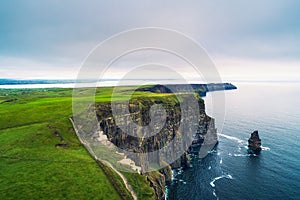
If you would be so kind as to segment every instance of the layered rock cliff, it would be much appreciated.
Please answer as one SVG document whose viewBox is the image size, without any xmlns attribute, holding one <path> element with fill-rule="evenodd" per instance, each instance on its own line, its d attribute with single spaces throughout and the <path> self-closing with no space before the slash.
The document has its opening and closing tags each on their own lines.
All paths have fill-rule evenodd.
<svg viewBox="0 0 300 200">
<path fill-rule="evenodd" d="M 191 120 L 195 116 L 190 116 L 186 119 L 182 119 L 181 105 L 179 101 L 171 97 L 155 98 L 139 98 L 135 98 L 129 102 L 129 106 L 120 103 L 119 107 L 128 106 L 130 114 L 126 116 L 122 116 L 122 122 L 129 125 L 129 121 L 132 120 L 140 126 L 148 126 L 151 122 L 150 109 L 152 105 L 159 104 L 163 106 L 165 110 L 165 122 L 160 132 L 150 137 L 144 137 L 138 128 L 131 131 L 139 137 L 136 137 L 129 135 L 116 124 L 116 116 L 113 116 L 112 108 L 110 103 L 100 103 L 95 105 L 97 115 L 101 130 L 107 136 L 108 140 L 121 149 L 126 150 L 126 156 L 134 161 L 136 166 L 141 166 L 145 172 L 143 173 L 155 191 L 157 199 L 163 199 L 165 195 L 165 187 L 166 183 L 171 181 L 171 171 L 172 169 L 189 167 L 190 155 L 192 153 L 199 153 L 199 149 L 205 144 L 207 146 L 214 146 L 217 142 L 217 135 L 213 119 L 206 114 L 204 102 L 201 98 L 198 98 L 199 115 L 197 119 L 196 129 L 192 135 L 192 144 L 183 144 L 178 141 L 173 143 L 173 147 L 174 152 L 180 152 L 181 149 L 187 149 L 178 159 L 168 165 L 157 150 L 159 150 L 170 143 L 176 136 L 181 138 L 186 137 L 186 133 L 179 130 L 180 124 L 184 120 Z M 164 166 L 159 172 L 147 172 L 153 165 Z M 149 152 L 156 152 L 149 154 L 143 154 Z M 194 109 L 193 106 L 187 109 Z"/>
</svg>

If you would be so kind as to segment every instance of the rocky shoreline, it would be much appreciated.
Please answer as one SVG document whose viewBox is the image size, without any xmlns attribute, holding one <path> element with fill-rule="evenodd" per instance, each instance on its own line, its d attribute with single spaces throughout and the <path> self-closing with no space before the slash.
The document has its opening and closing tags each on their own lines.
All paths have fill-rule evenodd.
<svg viewBox="0 0 300 200">
<path fill-rule="evenodd" d="M 204 101 L 200 98 L 198 99 L 199 111 L 200 112 L 198 121 L 197 130 L 193 136 L 193 143 L 183 155 L 173 163 L 169 164 L 164 163 L 159 154 L 149 154 L 141 156 L 138 153 L 152 152 L 160 149 L 170 142 L 176 136 L 174 135 L 183 134 L 178 130 L 181 120 L 180 105 L 181 104 L 173 100 L 157 100 L 140 98 L 142 99 L 137 99 L 129 104 L 130 118 L 134 120 L 138 125 L 144 126 L 150 123 L 149 110 L 153 104 L 161 104 L 165 107 L 167 116 L 165 125 L 162 130 L 158 134 L 146 139 L 131 136 L 126 134 L 117 126 L 114 118 L 112 117 L 111 104 L 107 103 L 96 104 L 96 111 L 101 131 L 105 136 L 106 134 L 108 140 L 120 149 L 123 149 L 134 152 L 125 156 L 135 162 L 135 165 L 144 168 L 142 174 L 147 177 L 147 179 L 150 185 L 154 190 L 156 195 L 156 199 L 165 199 L 165 185 L 171 182 L 172 174 L 172 169 L 185 168 L 189 168 L 190 156 L 191 153 L 199 153 L 199 148 L 206 149 L 201 145 L 205 145 L 208 147 L 215 146 L 217 142 L 217 133 L 215 126 L 214 119 L 206 115 Z M 166 166 L 158 171 L 160 172 L 148 172 L 146 168 L 151 167 L 149 163 L 157 163 L 157 165 Z M 174 150 L 182 148 L 179 143 L 175 143 Z M 126 122 L 126 117 L 124 119 Z"/>
</svg>

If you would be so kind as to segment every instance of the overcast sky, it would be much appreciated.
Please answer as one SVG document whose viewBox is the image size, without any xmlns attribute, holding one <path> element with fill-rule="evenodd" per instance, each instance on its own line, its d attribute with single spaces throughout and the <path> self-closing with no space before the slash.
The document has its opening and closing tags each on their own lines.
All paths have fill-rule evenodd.
<svg viewBox="0 0 300 200">
<path fill-rule="evenodd" d="M 232 0 L 182 1 L 140 0 L 132 1 L 126 0 L 118 1 L 108 0 L 83 1 L 75 0 L 29 0 L 23 1 L 1 0 L 0 5 L 0 77 L 5 78 L 75 78 L 83 60 L 98 43 L 119 32 L 134 28 L 147 27 L 159 27 L 173 29 L 183 33 L 194 39 L 204 47 L 214 61 L 223 79 L 227 81 L 246 80 L 300 80 L 300 1 L 294 0 L 258 0 L 250 1 Z M 118 70 L 125 70 L 126 66 L 122 65 Z M 112 74 L 111 78 L 118 78 L 116 74 Z"/>
</svg>

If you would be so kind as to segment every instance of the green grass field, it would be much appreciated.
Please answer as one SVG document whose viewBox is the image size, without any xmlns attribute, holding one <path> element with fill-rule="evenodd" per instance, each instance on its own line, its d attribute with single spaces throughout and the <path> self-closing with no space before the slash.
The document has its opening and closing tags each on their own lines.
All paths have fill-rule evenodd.
<svg viewBox="0 0 300 200">
<path fill-rule="evenodd" d="M 72 115 L 72 89 L 27 89 L 23 90 L 15 89 L 0 89 L 0 199 L 122 199 L 120 198 L 131 199 L 125 194 L 120 194 L 116 187 L 108 178 L 110 169 L 104 169 L 99 166 L 80 143 L 75 134 L 69 119 Z M 140 175 L 127 173 L 125 175 L 140 199 L 154 199 L 154 192 L 150 187 L 145 177 Z M 110 101 L 112 88 L 102 88 L 97 90 L 95 98 L 97 102 L 105 102 Z M 56 147 L 55 144 L 66 143 L 67 147 Z M 119 100 L 126 97 L 126 88 L 124 87 L 124 95 L 119 97 Z M 135 96 L 145 96 L 145 93 L 134 93 Z M 54 134 L 56 130 L 59 133 L 61 138 Z M 117 187 L 125 187 L 122 183 Z M 116 180 L 120 177 L 115 176 Z M 154 94 L 146 94 L 151 96 Z"/>
</svg>

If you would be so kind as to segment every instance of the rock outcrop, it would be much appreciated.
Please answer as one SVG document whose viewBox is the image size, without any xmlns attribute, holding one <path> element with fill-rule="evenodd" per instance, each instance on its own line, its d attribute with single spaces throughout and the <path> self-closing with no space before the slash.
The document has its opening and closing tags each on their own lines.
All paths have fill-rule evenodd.
<svg viewBox="0 0 300 200">
<path fill-rule="evenodd" d="M 158 172 L 152 171 L 154 172 L 150 172 L 143 175 L 146 176 L 147 180 L 152 188 L 153 188 L 155 193 L 156 199 L 164 199 L 165 195 L 165 191 L 166 179 L 165 175 L 159 172 Z"/>
<path fill-rule="evenodd" d="M 151 163 L 161 166 L 166 166 L 166 161 L 161 159 L 161 156 L 157 153 L 138 155 L 138 153 L 142 153 L 155 152 L 167 145 L 177 136 L 181 137 L 185 137 L 184 132 L 179 130 L 182 116 L 180 103 L 172 98 L 165 97 L 160 99 L 154 98 L 139 98 L 129 101 L 129 108 L 130 115 L 126 116 L 123 116 L 122 120 L 126 124 L 127 120 L 132 120 L 140 126 L 148 126 L 151 122 L 149 110 L 153 104 L 162 104 L 166 113 L 166 120 L 164 125 L 160 132 L 153 136 L 149 137 L 136 137 L 127 134 L 116 124 L 115 117 L 112 113 L 111 104 L 109 103 L 100 103 L 95 105 L 97 117 L 100 125 L 101 132 L 106 135 L 108 140 L 119 148 L 131 153 L 126 154 L 127 157 L 134 161 L 136 166 L 142 166 L 146 172 L 146 168 L 151 167 Z M 164 199 L 165 195 L 165 184 L 171 181 L 172 173 L 171 169 L 184 168 L 188 168 L 190 163 L 190 153 L 199 153 L 199 149 L 203 146 L 215 146 L 217 142 L 217 132 L 214 124 L 214 120 L 205 113 L 205 108 L 204 101 L 200 98 L 198 98 L 199 116 L 195 131 L 192 137 L 193 141 L 191 146 L 187 147 L 179 142 L 173 144 L 174 152 L 180 151 L 182 148 L 187 149 L 176 161 L 168 165 L 159 171 L 142 173 L 147 177 L 149 184 L 153 187 L 156 194 L 156 199 Z M 132 131 L 138 136 L 142 133 L 137 129 Z M 192 119 L 195 116 L 189 116 L 186 120 Z"/>
<path fill-rule="evenodd" d="M 261 149 L 262 151 L 261 144 L 261 139 L 259 137 L 258 131 L 254 131 L 251 135 L 251 136 L 248 141 L 248 153 L 252 154 L 256 154 L 260 153 Z"/>
</svg>

